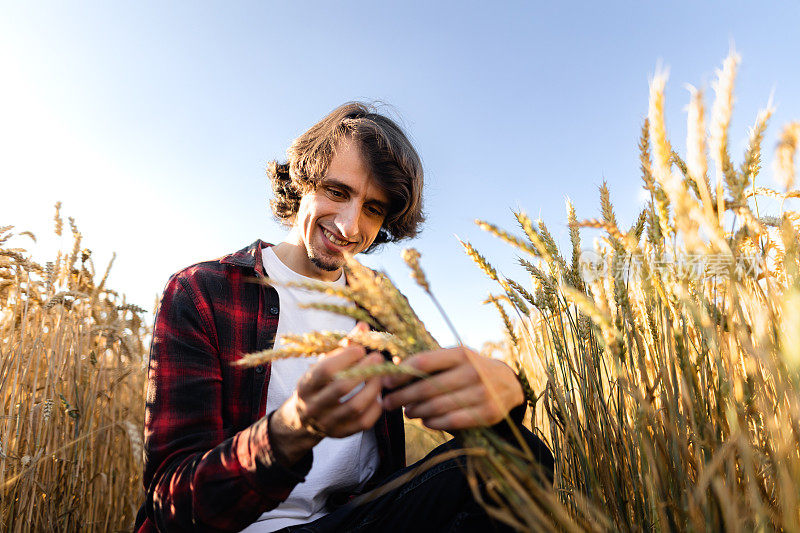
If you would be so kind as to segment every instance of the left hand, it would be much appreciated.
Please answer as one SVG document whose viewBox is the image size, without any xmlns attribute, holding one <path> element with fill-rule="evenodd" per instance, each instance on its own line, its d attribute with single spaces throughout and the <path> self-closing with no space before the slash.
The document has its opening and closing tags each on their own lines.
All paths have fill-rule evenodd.
<svg viewBox="0 0 800 533">
<path fill-rule="evenodd" d="M 439 430 L 454 430 L 495 424 L 503 419 L 511 409 L 524 401 L 524 394 L 513 370 L 502 361 L 479 355 L 465 346 L 415 354 L 401 363 L 433 376 L 410 383 L 415 377 L 408 375 L 383 377 L 383 387 L 390 389 L 400 388 L 383 397 L 383 406 L 387 411 L 404 405 L 406 415 L 411 418 L 420 418 L 425 426 Z"/>
</svg>

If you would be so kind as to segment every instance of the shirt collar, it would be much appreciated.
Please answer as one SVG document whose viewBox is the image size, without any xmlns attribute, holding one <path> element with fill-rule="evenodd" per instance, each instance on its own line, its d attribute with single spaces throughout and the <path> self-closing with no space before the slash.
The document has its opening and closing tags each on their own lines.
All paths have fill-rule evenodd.
<svg viewBox="0 0 800 533">
<path fill-rule="evenodd" d="M 262 250 L 273 245 L 259 239 L 250 245 L 238 251 L 221 258 L 220 262 L 224 264 L 230 264 L 246 268 L 250 268 L 259 273 L 264 273 Z"/>
</svg>

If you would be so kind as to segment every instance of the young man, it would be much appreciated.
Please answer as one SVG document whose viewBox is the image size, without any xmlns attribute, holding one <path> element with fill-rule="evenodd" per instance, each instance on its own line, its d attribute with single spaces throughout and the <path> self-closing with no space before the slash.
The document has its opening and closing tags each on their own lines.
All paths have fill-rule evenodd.
<svg viewBox="0 0 800 533">
<path fill-rule="evenodd" d="M 269 348 L 280 334 L 365 327 L 348 318 L 304 308 L 302 304 L 326 298 L 285 284 L 310 279 L 341 286 L 347 283 L 342 269 L 345 253 L 368 252 L 380 244 L 414 236 L 422 220 L 423 167 L 416 152 L 397 124 L 360 103 L 349 103 L 338 108 L 296 140 L 288 151 L 289 164 L 270 166 L 274 214 L 292 228 L 284 241 L 274 246 L 259 241 L 235 254 L 184 269 L 169 280 L 156 318 L 151 351 L 145 422 L 145 499 L 136 521 L 136 531 L 334 531 L 426 527 L 492 528 L 490 520 L 472 498 L 457 461 L 447 461 L 387 495 L 359 507 L 343 505 L 352 495 L 365 492 L 404 470 L 403 411 L 434 429 L 450 430 L 500 423 L 509 411 L 518 424 L 524 413 L 524 395 L 513 371 L 504 363 L 457 348 L 419 354 L 406 363 L 435 377 L 425 381 L 373 378 L 365 382 L 333 380 L 334 374 L 352 366 L 380 363 L 382 356 L 351 344 L 316 359 L 289 359 L 248 370 L 230 365 L 244 354 Z M 543 462 L 552 464 L 552 458 L 539 440 L 526 433 Z M 253 277 L 278 281 L 273 285 L 251 283 Z"/>
</svg>

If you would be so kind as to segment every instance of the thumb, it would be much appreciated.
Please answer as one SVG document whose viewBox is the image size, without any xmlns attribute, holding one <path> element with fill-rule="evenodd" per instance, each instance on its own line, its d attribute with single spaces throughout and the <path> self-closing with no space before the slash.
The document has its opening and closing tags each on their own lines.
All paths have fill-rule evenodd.
<svg viewBox="0 0 800 533">
<path fill-rule="evenodd" d="M 369 325 L 365 322 L 363 321 L 359 321 L 353 329 L 352 331 L 354 332 L 358 332 L 365 333 L 369 331 L 370 331 Z"/>
<path fill-rule="evenodd" d="M 368 324 L 362 321 L 359 321 L 354 328 L 350 331 L 349 335 L 356 333 L 366 333 L 370 331 Z M 351 346 L 356 344 L 350 339 L 346 337 L 341 343 L 342 346 Z"/>
</svg>

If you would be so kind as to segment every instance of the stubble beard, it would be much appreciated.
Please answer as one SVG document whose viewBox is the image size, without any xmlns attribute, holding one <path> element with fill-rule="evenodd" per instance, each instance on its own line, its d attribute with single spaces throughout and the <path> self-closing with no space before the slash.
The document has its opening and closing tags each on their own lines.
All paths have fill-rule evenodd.
<svg viewBox="0 0 800 533">
<path fill-rule="evenodd" d="M 307 248 L 307 255 L 311 263 L 321 270 L 331 272 L 338 270 L 343 266 L 343 259 L 337 261 L 336 259 L 328 257 L 320 257 L 324 254 L 317 254 L 310 245 Z"/>
<path fill-rule="evenodd" d="M 309 253 L 309 258 L 312 264 L 322 270 L 332 272 L 337 270 L 341 268 L 342 264 L 334 264 L 331 262 L 326 262 L 319 258 L 310 254 Z"/>
</svg>

